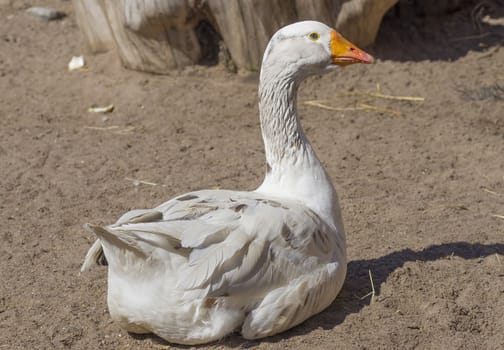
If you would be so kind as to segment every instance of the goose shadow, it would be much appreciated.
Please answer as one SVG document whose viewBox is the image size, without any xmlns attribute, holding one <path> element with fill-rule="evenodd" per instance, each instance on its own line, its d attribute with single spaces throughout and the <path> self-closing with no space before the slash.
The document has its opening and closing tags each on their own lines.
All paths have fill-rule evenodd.
<svg viewBox="0 0 504 350">
<path fill-rule="evenodd" d="M 394 271 L 408 262 L 417 261 L 425 262 L 434 261 L 451 256 L 456 256 L 467 260 L 485 257 L 495 254 L 504 255 L 504 244 L 499 243 L 487 244 L 460 242 L 454 242 L 437 245 L 433 245 L 419 251 L 408 249 L 399 250 L 377 258 L 355 260 L 348 263 L 348 269 L 345 283 L 340 293 L 333 303 L 325 310 L 319 314 L 309 319 L 300 325 L 278 335 L 258 340 L 246 340 L 238 334 L 233 334 L 221 340 L 218 345 L 228 348 L 253 348 L 264 342 L 275 343 L 293 337 L 307 334 L 319 328 L 329 330 L 340 324 L 350 315 L 358 312 L 370 303 L 370 298 L 363 298 L 371 289 L 368 271 L 371 270 L 375 289 L 375 295 L 380 295 L 381 286 Z M 134 339 L 150 339 L 155 343 L 173 346 L 184 349 L 195 347 L 171 344 L 152 334 L 141 335 L 129 333 Z"/>
</svg>

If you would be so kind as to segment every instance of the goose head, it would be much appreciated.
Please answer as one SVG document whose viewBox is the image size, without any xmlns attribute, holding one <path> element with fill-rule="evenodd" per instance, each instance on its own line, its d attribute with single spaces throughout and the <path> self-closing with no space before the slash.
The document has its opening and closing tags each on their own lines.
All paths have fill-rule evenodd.
<svg viewBox="0 0 504 350">
<path fill-rule="evenodd" d="M 373 57 L 355 46 L 347 40 L 335 30 L 322 23 L 314 21 L 302 21 L 284 27 L 277 31 L 271 39 L 265 51 L 262 66 L 263 71 L 275 70 L 277 74 L 285 73 L 301 80 L 310 75 L 325 73 L 337 67 L 342 67 L 356 63 L 373 63 Z"/>
</svg>

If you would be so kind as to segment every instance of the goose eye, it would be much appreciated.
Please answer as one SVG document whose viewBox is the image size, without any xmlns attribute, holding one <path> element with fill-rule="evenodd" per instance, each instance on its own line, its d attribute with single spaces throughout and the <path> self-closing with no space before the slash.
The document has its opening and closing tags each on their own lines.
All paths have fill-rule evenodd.
<svg viewBox="0 0 504 350">
<path fill-rule="evenodd" d="M 320 35 L 316 32 L 312 32 L 309 34 L 309 38 L 314 41 L 318 40 L 320 37 Z"/>
</svg>

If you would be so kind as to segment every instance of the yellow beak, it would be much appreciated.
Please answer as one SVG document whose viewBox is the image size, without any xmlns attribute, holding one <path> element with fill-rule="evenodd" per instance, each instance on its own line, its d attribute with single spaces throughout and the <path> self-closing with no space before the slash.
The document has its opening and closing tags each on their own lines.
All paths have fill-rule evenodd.
<svg viewBox="0 0 504 350">
<path fill-rule="evenodd" d="M 374 58 L 370 55 L 355 46 L 344 38 L 337 32 L 334 29 L 331 33 L 331 57 L 332 63 L 341 66 L 345 66 L 356 63 L 364 63 L 369 64 L 374 62 Z"/>
</svg>

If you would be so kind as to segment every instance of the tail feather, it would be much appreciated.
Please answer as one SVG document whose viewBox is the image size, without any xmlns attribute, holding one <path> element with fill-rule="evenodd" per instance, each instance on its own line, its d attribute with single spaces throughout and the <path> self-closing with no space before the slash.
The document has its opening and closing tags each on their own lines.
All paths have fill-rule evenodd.
<svg viewBox="0 0 504 350">
<path fill-rule="evenodd" d="M 102 246 L 100 239 L 97 239 L 88 251 L 81 267 L 81 272 L 87 271 L 91 268 L 96 265 L 108 265 Z"/>
<path fill-rule="evenodd" d="M 141 248 L 136 240 L 127 231 L 121 232 L 111 232 L 106 228 L 85 223 L 84 228 L 98 237 L 97 241 L 93 245 L 89 250 L 86 256 L 80 271 L 85 271 L 95 265 L 103 265 L 103 261 L 106 257 L 103 249 L 102 242 L 103 242 L 117 248 L 133 252 L 137 256 L 141 258 L 146 258 L 147 256 L 146 252 Z"/>
</svg>

